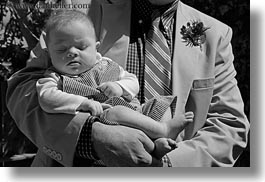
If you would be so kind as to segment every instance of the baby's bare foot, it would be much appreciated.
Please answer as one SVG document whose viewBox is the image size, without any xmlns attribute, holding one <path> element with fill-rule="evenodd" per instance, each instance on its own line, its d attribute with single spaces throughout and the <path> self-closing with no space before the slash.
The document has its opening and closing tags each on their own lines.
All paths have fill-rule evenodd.
<svg viewBox="0 0 265 182">
<path fill-rule="evenodd" d="M 177 148 L 177 142 L 173 140 L 170 138 L 159 138 L 154 141 L 155 145 L 155 149 L 153 153 L 156 158 L 159 159 L 163 157 L 164 155 L 173 150 L 176 148 Z"/>
</svg>

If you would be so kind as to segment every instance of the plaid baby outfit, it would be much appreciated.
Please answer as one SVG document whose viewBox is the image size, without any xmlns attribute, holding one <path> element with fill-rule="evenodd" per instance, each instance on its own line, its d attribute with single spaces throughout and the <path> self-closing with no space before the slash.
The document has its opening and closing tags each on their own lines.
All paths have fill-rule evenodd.
<svg viewBox="0 0 265 182">
<path fill-rule="evenodd" d="M 102 61 L 98 62 L 95 66 L 86 72 L 77 77 L 71 77 L 63 75 L 62 77 L 63 85 L 63 91 L 72 94 L 84 96 L 90 99 L 103 103 L 103 102 L 112 105 L 112 106 L 121 105 L 125 106 L 134 110 L 140 110 L 144 114 L 148 116 L 157 121 L 160 121 L 165 112 L 168 108 L 168 107 L 172 106 L 171 108 L 174 114 L 174 107 L 173 107 L 176 103 L 176 97 L 170 96 L 159 96 L 149 100 L 144 106 L 140 109 L 141 107 L 138 100 L 135 98 L 129 103 L 124 98 L 120 97 L 115 97 L 109 98 L 96 88 L 102 83 L 112 81 L 118 81 L 120 73 L 119 65 L 111 60 L 106 58 L 102 58 Z"/>
<path fill-rule="evenodd" d="M 102 83 L 112 81 L 119 81 L 120 70 L 119 65 L 107 58 L 103 57 L 101 61 L 96 64 L 93 68 L 82 74 L 77 77 L 71 77 L 64 75 L 62 77 L 63 87 L 63 91 L 72 94 L 80 95 L 97 101 L 103 103 L 103 102 L 114 106 L 118 105 L 122 105 L 129 108 L 133 110 L 139 111 L 145 115 L 148 116 L 157 121 L 160 121 L 167 109 L 170 107 L 173 118 L 173 113 L 175 113 L 175 108 L 177 97 L 171 96 L 159 96 L 151 99 L 141 107 L 139 102 L 135 97 L 130 103 L 125 99 L 121 97 L 115 97 L 109 98 L 96 88 Z M 103 113 L 99 120 L 101 122 L 105 124 L 112 125 L 119 124 L 114 121 L 108 121 Z M 94 166 L 99 166 L 104 165 L 103 162 L 98 160 L 94 162 Z"/>
</svg>

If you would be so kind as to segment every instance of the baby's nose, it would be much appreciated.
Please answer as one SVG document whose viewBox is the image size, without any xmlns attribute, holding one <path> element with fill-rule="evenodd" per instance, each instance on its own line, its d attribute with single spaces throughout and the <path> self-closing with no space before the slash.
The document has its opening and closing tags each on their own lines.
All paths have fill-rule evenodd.
<svg viewBox="0 0 265 182">
<path fill-rule="evenodd" d="M 70 51 L 67 55 L 68 58 L 72 58 L 77 57 L 78 54 L 74 53 L 70 53 Z"/>
<path fill-rule="evenodd" d="M 78 50 L 76 48 L 72 47 L 73 48 L 70 48 L 67 54 L 67 57 L 70 58 L 77 57 L 78 55 Z"/>
</svg>

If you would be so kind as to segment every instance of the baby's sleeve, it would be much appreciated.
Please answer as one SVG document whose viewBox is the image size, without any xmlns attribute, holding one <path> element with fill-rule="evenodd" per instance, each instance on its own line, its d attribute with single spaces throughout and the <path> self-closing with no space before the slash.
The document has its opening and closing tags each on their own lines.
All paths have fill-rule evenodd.
<svg viewBox="0 0 265 182">
<path fill-rule="evenodd" d="M 36 84 L 36 85 L 40 107 L 46 112 L 51 113 L 61 113 L 76 114 L 76 110 L 80 105 L 86 98 L 82 96 L 71 94 L 64 92 L 61 90 L 62 86 L 62 81 L 60 75 L 50 70 L 47 70 L 44 75 L 45 77 L 38 80 Z"/>
<path fill-rule="evenodd" d="M 121 67 L 120 68 L 120 73 L 119 80 L 115 82 L 118 83 L 120 85 L 123 90 L 123 94 L 122 97 L 123 97 L 129 101 L 130 101 L 138 94 L 139 90 L 139 83 L 137 78 L 136 75 L 133 74 L 128 72 Z"/>
</svg>

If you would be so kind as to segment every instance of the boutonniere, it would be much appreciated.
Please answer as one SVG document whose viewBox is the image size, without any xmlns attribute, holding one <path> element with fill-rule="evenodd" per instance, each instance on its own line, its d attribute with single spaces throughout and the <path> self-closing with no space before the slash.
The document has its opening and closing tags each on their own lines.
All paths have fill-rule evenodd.
<svg viewBox="0 0 265 182">
<path fill-rule="evenodd" d="M 205 31 L 211 28 L 207 27 L 204 27 L 204 25 L 202 22 L 196 21 L 190 21 L 192 22 L 188 22 L 186 26 L 184 24 L 182 27 L 180 33 L 182 36 L 183 42 L 186 43 L 186 46 L 190 46 L 191 47 L 195 46 L 199 46 L 201 51 L 202 49 L 202 44 L 204 44 L 206 39 L 206 36 Z"/>
</svg>

